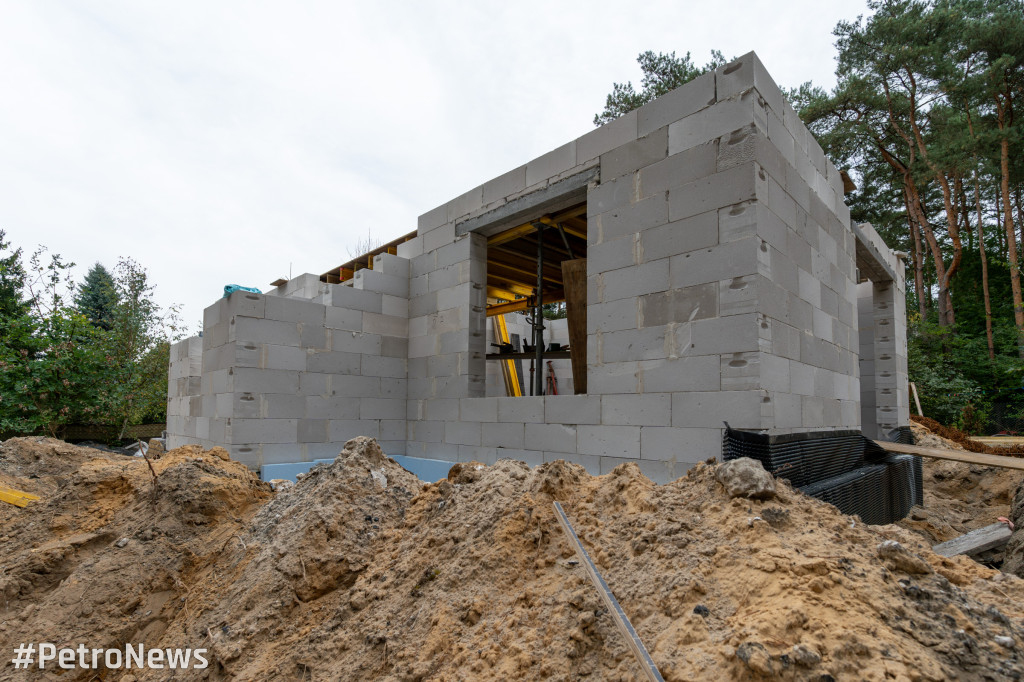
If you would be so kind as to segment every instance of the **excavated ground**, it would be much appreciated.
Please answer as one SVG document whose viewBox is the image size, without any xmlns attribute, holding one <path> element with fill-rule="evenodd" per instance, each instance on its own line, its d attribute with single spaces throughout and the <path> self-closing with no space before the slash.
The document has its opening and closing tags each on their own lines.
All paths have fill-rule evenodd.
<svg viewBox="0 0 1024 682">
<path fill-rule="evenodd" d="M 711 465 L 697 465 L 685 478 L 656 486 L 629 463 L 597 478 L 575 465 L 556 461 L 531 470 L 519 461 L 457 465 L 446 480 L 425 486 L 382 453 L 373 440 L 356 438 L 331 465 L 318 467 L 291 489 L 274 494 L 241 465 L 193 447 L 175 450 L 154 462 L 156 484 L 145 462 L 46 440 L 14 438 L 0 446 L 0 484 L 42 496 L 24 509 L 0 504 L 0 679 L 58 679 L 51 671 L 14 671 L 9 653 L 22 642 L 54 642 L 59 646 L 122 647 L 125 643 L 209 649 L 210 666 L 203 670 L 62 671 L 61 680 L 225 679 L 320 680 L 639 680 L 640 670 L 555 520 L 551 501 L 559 501 L 667 680 L 1009 680 L 1024 677 L 1024 581 L 962 558 L 938 558 L 921 536 L 894 525 L 872 528 L 779 482 L 775 500 L 730 499 Z"/>
<path fill-rule="evenodd" d="M 924 505 L 913 507 L 907 518 L 899 522 L 900 526 L 919 532 L 933 544 L 949 540 L 976 529 L 996 523 L 1000 517 L 1009 518 L 1011 514 L 1011 504 L 1015 491 L 1024 478 L 1020 470 L 992 467 L 924 457 L 922 461 L 923 471 Z M 911 423 L 915 445 L 960 450 L 964 449 L 960 444 L 937 434 L 918 423 Z"/>
</svg>

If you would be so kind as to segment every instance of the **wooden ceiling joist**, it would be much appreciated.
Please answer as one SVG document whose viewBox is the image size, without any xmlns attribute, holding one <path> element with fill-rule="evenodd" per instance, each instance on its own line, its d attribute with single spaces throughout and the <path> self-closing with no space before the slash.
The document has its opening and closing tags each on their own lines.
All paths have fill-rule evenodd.
<svg viewBox="0 0 1024 682">
<path fill-rule="evenodd" d="M 414 231 L 380 246 L 322 274 L 319 280 L 329 283 L 343 282 L 351 279 L 355 271 L 362 269 L 372 269 L 372 262 L 374 257 L 382 253 L 397 254 L 397 246 L 418 236 Z"/>
</svg>

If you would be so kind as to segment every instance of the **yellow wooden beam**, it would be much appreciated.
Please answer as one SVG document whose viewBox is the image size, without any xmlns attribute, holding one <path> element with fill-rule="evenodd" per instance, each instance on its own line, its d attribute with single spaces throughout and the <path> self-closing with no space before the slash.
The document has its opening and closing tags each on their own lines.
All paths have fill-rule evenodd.
<svg viewBox="0 0 1024 682">
<path fill-rule="evenodd" d="M 524 224 L 492 236 L 488 238 L 488 246 L 497 246 L 509 242 L 536 231 L 533 221 L 530 223 Z"/>
</svg>

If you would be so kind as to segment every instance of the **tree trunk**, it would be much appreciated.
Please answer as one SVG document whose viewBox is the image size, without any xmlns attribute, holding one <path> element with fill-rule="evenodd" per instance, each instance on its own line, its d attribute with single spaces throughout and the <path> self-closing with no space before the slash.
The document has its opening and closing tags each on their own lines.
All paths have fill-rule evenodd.
<svg viewBox="0 0 1024 682">
<path fill-rule="evenodd" d="M 931 253 L 935 272 L 935 280 L 938 287 L 938 320 L 941 327 L 952 325 L 953 320 L 951 299 L 948 287 L 949 280 L 941 249 L 938 240 L 927 219 L 919 193 L 908 173 L 907 178 L 909 194 L 911 198 L 911 204 L 915 211 L 918 224 Z"/>
<path fill-rule="evenodd" d="M 922 321 L 927 318 L 927 305 L 931 297 L 926 292 L 924 285 L 924 256 L 922 246 L 920 229 L 914 217 L 914 213 L 911 209 L 908 189 L 904 186 L 904 199 L 907 212 L 907 216 L 912 239 L 911 243 L 913 248 L 912 254 L 914 271 L 914 284 L 918 302 L 919 314 Z"/>
<path fill-rule="evenodd" d="M 1019 357 L 1024 358 L 1024 345 L 1022 341 L 1024 337 L 1024 305 L 1022 298 L 1016 240 L 1016 233 L 1013 222 L 1013 214 L 1009 194 L 1009 140 L 1006 134 L 1006 109 L 998 95 L 996 97 L 998 127 L 1004 134 L 1000 142 L 1001 192 L 1001 201 L 1003 209 L 1004 226 L 1007 239 L 1007 251 L 1010 270 L 1015 323 L 1018 333 L 1018 351 Z M 1006 94 L 1008 100 L 1011 95 Z"/>
<path fill-rule="evenodd" d="M 983 293 L 988 351 L 990 360 L 994 360 L 994 344 L 992 324 L 991 302 L 990 298 L 987 260 L 984 237 L 984 224 L 981 200 L 980 183 L 977 171 L 975 169 L 974 180 L 974 192 L 977 215 L 977 228 L 982 274 Z"/>
<path fill-rule="evenodd" d="M 957 172 L 954 176 L 954 193 L 958 214 L 958 221 L 964 226 L 969 228 L 971 220 L 970 209 L 968 205 L 964 188 L 963 177 L 961 173 Z M 974 231 L 970 229 L 966 229 L 967 241 L 967 252 L 974 251 L 974 246 L 973 239 Z"/>
</svg>

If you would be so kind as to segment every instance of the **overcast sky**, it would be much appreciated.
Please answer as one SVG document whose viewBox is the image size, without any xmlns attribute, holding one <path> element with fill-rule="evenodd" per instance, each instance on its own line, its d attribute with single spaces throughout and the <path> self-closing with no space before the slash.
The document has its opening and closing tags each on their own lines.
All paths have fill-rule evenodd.
<svg viewBox="0 0 1024 682">
<path fill-rule="evenodd" d="M 835 61 L 832 31 L 837 21 L 866 13 L 865 2 L 824 0 L 684 2 L 531 2 L 477 2 L 117 1 L 0 0 L 0 229 L 28 252 L 41 243 L 78 264 L 80 276 L 96 260 L 111 268 L 120 256 L 131 256 L 148 268 L 160 304 L 182 303 L 184 321 L 197 331 L 203 308 L 214 302 L 229 282 L 266 289 L 276 277 L 323 272 L 342 263 L 368 233 L 387 241 L 415 229 L 418 214 L 589 131 L 613 82 L 640 81 L 636 57 L 642 50 L 689 52 L 702 65 L 714 48 L 731 57 L 755 50 L 779 85 L 792 86 L 808 80 L 831 88 Z"/>
</svg>

